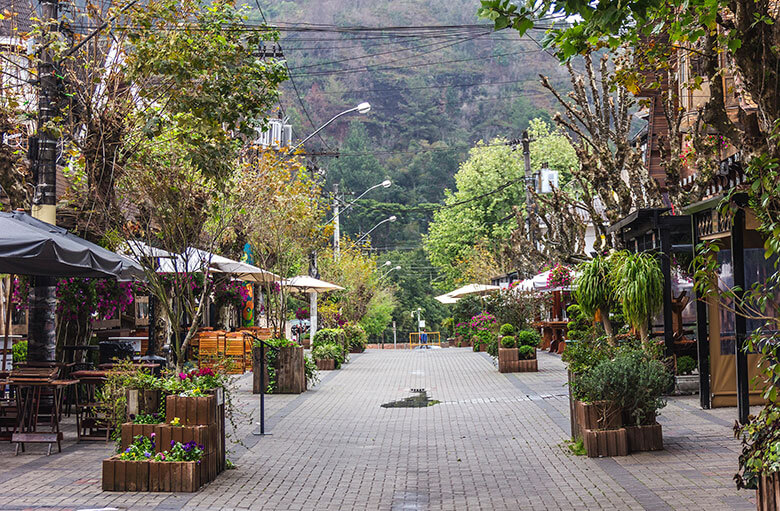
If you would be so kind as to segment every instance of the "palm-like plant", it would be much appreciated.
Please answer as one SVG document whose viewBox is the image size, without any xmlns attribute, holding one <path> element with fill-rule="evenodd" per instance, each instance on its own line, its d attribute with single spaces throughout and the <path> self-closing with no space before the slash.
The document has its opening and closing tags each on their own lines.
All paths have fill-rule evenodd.
<svg viewBox="0 0 780 511">
<path fill-rule="evenodd" d="M 637 330 L 643 343 L 647 343 L 649 336 L 649 323 L 653 316 L 659 312 L 663 304 L 663 275 L 656 257 L 649 253 L 634 254 L 622 252 L 614 267 L 614 284 L 617 295 L 621 302 L 625 319 L 631 327 Z"/>
<path fill-rule="evenodd" d="M 615 304 L 615 291 L 612 276 L 612 265 L 610 259 L 597 255 L 593 260 L 582 263 L 578 268 L 579 274 L 575 280 L 574 296 L 580 306 L 583 313 L 591 317 L 600 319 L 611 342 L 613 338 L 613 331 L 609 317 L 610 310 Z"/>
</svg>

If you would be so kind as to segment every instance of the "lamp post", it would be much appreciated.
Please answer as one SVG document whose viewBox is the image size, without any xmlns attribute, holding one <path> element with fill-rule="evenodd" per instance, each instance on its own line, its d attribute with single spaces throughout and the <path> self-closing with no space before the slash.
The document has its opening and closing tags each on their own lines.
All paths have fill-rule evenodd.
<svg viewBox="0 0 780 511">
<path fill-rule="evenodd" d="M 333 207 L 334 211 L 334 215 L 326 224 L 334 220 L 334 245 L 333 243 L 334 260 L 338 261 L 340 253 L 340 215 L 345 212 L 359 200 L 368 193 L 373 190 L 380 187 L 387 188 L 391 186 L 392 182 L 388 179 L 387 179 L 380 183 L 370 187 L 344 207 L 342 212 L 339 207 L 338 187 L 336 183 L 334 186 L 334 203 Z"/>
<path fill-rule="evenodd" d="M 293 154 L 315 135 L 337 119 L 353 112 L 357 112 L 361 114 L 365 114 L 369 112 L 372 106 L 367 102 L 362 102 L 353 108 L 340 112 L 297 144 L 287 153 L 287 157 Z M 318 297 L 316 292 L 311 292 L 310 297 L 310 341 L 312 341 L 317 329 L 317 301 Z M 316 251 L 310 259 L 310 267 L 309 271 L 311 276 L 317 278 L 318 274 L 316 262 Z M 338 216 L 338 207 L 336 204 L 335 209 Z"/>
<path fill-rule="evenodd" d="M 356 240 L 356 244 L 368 237 L 368 235 L 381 225 L 387 222 L 395 222 L 398 218 L 394 215 L 391 216 L 381 221 L 368 231 Z"/>
<path fill-rule="evenodd" d="M 385 277 L 391 273 L 393 271 L 400 270 L 402 266 L 398 265 L 390 269 L 381 276 L 380 276 L 379 280 L 383 279 Z"/>
<path fill-rule="evenodd" d="M 332 118 L 309 135 L 291 149 L 288 154 L 292 154 L 311 138 L 337 119 L 352 112 L 357 112 L 361 114 L 365 114 L 369 112 L 371 108 L 370 104 L 367 102 L 362 102 L 357 106 L 339 113 Z"/>
</svg>

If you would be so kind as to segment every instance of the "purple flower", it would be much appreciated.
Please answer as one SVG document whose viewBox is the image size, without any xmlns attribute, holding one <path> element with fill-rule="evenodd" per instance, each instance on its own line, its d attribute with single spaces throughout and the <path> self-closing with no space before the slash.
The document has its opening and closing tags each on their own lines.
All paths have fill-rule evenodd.
<svg viewBox="0 0 780 511">
<path fill-rule="evenodd" d="M 205 449 L 204 448 L 204 446 L 200 444 L 199 443 L 198 448 L 201 450 Z"/>
<path fill-rule="evenodd" d="M 131 452 L 131 448 L 129 446 L 125 451 L 125 453 L 129 453 Z"/>
<path fill-rule="evenodd" d="M 145 452 L 144 455 L 146 458 L 150 458 L 151 456 L 152 455 L 148 452 Z"/>
<path fill-rule="evenodd" d="M 155 438 L 156 434 L 157 433 L 152 432 L 150 435 L 150 438 Z"/>
<path fill-rule="evenodd" d="M 173 440 L 171 440 L 171 443 L 170 443 L 172 447 L 175 446 L 175 441 Z"/>
</svg>

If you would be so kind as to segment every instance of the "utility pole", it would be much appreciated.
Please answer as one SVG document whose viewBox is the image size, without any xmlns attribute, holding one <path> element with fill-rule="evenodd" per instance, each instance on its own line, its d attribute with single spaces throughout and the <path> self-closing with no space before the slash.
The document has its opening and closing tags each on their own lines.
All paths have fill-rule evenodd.
<svg viewBox="0 0 780 511">
<path fill-rule="evenodd" d="M 338 188 L 338 183 L 334 183 L 333 207 L 334 217 L 334 239 L 333 244 L 334 260 L 338 261 L 340 257 L 340 224 L 339 209 L 340 205 L 339 200 L 340 200 Z"/>
<path fill-rule="evenodd" d="M 317 333 L 318 319 L 318 294 L 316 291 L 309 294 L 310 304 L 310 329 L 309 334 L 310 346 L 314 339 L 314 335 Z M 317 252 L 313 251 L 310 255 L 309 268 L 309 275 L 314 278 L 319 278 L 319 274 L 317 266 Z"/>
<path fill-rule="evenodd" d="M 530 237 L 530 240 L 534 247 L 536 246 L 534 238 L 534 234 L 531 230 L 531 215 L 535 208 L 533 197 L 529 188 L 530 183 L 534 181 L 530 159 L 530 144 L 531 140 L 527 130 L 523 130 L 521 142 L 523 149 L 524 164 L 525 170 L 525 194 L 527 218 L 526 219 L 528 232 Z"/>
<path fill-rule="evenodd" d="M 58 94 L 58 80 L 55 67 L 54 54 L 50 42 L 59 30 L 58 0 L 40 0 L 42 18 L 45 24 L 43 29 L 38 70 L 39 104 L 37 134 L 30 148 L 30 155 L 35 183 L 32 210 L 32 215 L 36 218 L 51 224 L 56 224 L 56 188 L 57 136 L 50 126 L 57 114 Z M 29 361 L 54 361 L 56 342 L 55 317 L 56 305 L 55 280 L 50 277 L 35 277 L 33 281 L 29 325 Z"/>
</svg>

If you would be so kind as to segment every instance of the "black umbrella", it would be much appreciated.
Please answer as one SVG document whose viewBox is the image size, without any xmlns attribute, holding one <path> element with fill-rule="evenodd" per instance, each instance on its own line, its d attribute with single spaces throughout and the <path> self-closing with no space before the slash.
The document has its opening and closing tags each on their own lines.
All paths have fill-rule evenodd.
<svg viewBox="0 0 780 511">
<path fill-rule="evenodd" d="M 122 279 L 134 277 L 142 278 L 143 272 L 140 266 L 131 260 L 72 234 L 64 229 L 39 220 L 21 211 L 7 213 L 0 211 L 0 273 L 10 273 L 33 276 L 56 277 L 116 277 Z"/>
</svg>

